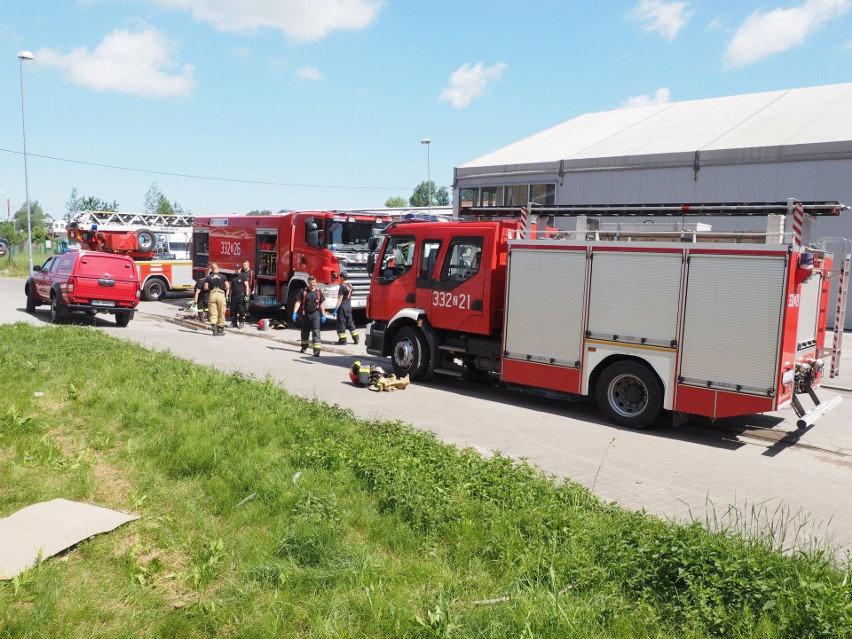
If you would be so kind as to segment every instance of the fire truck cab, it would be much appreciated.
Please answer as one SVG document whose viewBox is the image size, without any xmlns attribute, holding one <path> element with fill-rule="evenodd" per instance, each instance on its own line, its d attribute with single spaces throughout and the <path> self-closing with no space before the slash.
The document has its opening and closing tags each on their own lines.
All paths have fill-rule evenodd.
<svg viewBox="0 0 852 639">
<path fill-rule="evenodd" d="M 352 307 L 364 309 L 370 281 L 366 269 L 369 239 L 390 222 L 390 218 L 367 213 L 344 211 L 300 211 L 258 216 L 229 215 L 195 218 L 193 229 L 193 270 L 195 277 L 203 277 L 211 263 L 217 263 L 223 272 L 231 274 L 235 265 L 247 260 L 254 271 L 254 295 L 251 306 L 266 308 L 291 308 L 312 274 L 326 297 L 326 308 L 333 308 L 336 302 L 341 274 L 346 273 L 353 288 Z"/>
</svg>

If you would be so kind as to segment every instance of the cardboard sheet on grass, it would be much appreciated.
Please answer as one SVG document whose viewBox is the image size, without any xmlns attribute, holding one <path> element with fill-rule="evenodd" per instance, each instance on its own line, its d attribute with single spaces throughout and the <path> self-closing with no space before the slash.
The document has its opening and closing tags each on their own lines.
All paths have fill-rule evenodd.
<svg viewBox="0 0 852 639">
<path fill-rule="evenodd" d="M 110 531 L 127 522 L 138 519 L 138 515 L 126 514 L 97 506 L 61 499 L 55 499 L 28 506 L 5 518 L 0 519 L 0 579 L 10 579 L 36 564 L 40 556 L 42 560 L 54 555 L 92 536 Z"/>
</svg>

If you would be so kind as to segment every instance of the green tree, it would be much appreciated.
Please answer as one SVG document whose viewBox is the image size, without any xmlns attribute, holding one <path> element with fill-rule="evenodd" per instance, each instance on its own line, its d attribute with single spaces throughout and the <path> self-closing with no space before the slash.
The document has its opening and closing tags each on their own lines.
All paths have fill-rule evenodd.
<svg viewBox="0 0 852 639">
<path fill-rule="evenodd" d="M 69 200 L 66 203 L 66 212 L 64 218 L 66 222 L 69 222 L 73 216 L 75 212 L 82 210 L 81 205 L 81 199 L 78 194 L 76 187 L 73 187 Z"/>
<path fill-rule="evenodd" d="M 30 223 L 32 235 L 32 239 L 34 243 L 42 243 L 51 235 L 45 226 L 45 213 L 37 200 L 30 200 Z M 27 230 L 27 205 L 25 201 L 14 214 L 15 226 L 25 237 Z"/>
<path fill-rule="evenodd" d="M 118 211 L 119 205 L 117 201 L 108 202 L 92 196 L 85 196 L 80 201 L 80 208 L 77 210 L 88 211 L 112 211 L 110 212 Z"/>
<path fill-rule="evenodd" d="M 254 210 L 250 211 L 245 215 L 250 216 L 258 216 L 271 215 L 273 211 L 265 209 L 263 210 Z"/>
<path fill-rule="evenodd" d="M 153 183 L 146 193 L 144 203 L 144 212 L 150 214 L 157 214 L 167 216 L 181 215 L 188 214 L 178 202 L 171 203 L 159 188 L 157 184 Z"/>
<path fill-rule="evenodd" d="M 407 201 L 406 201 L 404 197 L 394 196 L 387 199 L 385 203 L 385 208 L 403 208 L 409 205 Z"/>
<path fill-rule="evenodd" d="M 449 204 L 450 200 L 448 191 L 446 187 L 435 188 L 434 181 L 428 182 L 423 180 L 415 189 L 413 194 L 409 200 L 409 205 L 417 207 L 438 206 L 445 206 Z M 430 205 L 429 198 L 430 184 L 432 200 Z"/>
<path fill-rule="evenodd" d="M 435 200 L 435 203 L 439 206 L 450 206 L 450 197 L 447 187 L 442 186 L 435 192 L 433 192 L 433 196 Z"/>
<path fill-rule="evenodd" d="M 14 223 L 11 221 L 3 221 L 0 225 L 0 238 L 7 240 L 11 243 L 14 244 L 18 243 L 24 236 L 20 232 L 16 231 Z"/>
<path fill-rule="evenodd" d="M 111 202 L 92 196 L 80 196 L 77 189 L 73 188 L 69 199 L 66 203 L 66 209 L 65 220 L 69 222 L 75 212 L 82 211 L 118 211 L 119 207 L 119 203 L 115 200 Z"/>
</svg>

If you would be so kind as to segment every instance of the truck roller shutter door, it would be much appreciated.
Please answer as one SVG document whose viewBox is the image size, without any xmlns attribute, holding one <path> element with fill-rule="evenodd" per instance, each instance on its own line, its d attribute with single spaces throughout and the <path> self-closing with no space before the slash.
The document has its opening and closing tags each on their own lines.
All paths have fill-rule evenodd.
<svg viewBox="0 0 852 639">
<path fill-rule="evenodd" d="M 622 342 L 672 347 L 677 339 L 678 320 L 683 264 L 683 253 L 618 252 L 598 251 L 593 253 L 588 327 L 590 338 Z"/>
<path fill-rule="evenodd" d="M 731 256 L 691 255 L 689 264 L 680 376 L 684 383 L 762 395 L 775 388 L 782 308 L 784 302 L 785 260 L 784 256 Z"/>
<path fill-rule="evenodd" d="M 515 248 L 510 251 L 506 317 L 505 350 L 508 358 L 574 367 L 580 361 L 587 258 L 585 251 L 553 250 L 532 250 Z"/>
</svg>

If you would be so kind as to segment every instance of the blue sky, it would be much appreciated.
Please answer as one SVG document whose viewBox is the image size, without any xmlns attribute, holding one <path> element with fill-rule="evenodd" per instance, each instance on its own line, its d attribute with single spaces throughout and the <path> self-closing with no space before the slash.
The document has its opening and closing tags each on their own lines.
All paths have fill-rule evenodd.
<svg viewBox="0 0 852 639">
<path fill-rule="evenodd" d="M 30 50 L 36 59 L 23 63 L 30 195 L 55 217 L 63 216 L 71 191 L 119 203 L 121 212 L 141 211 L 147 189 L 155 182 L 166 196 L 194 214 L 243 213 L 253 209 L 381 207 L 390 195 L 408 196 L 427 175 L 427 148 L 419 141 L 428 136 L 431 176 L 437 186 L 451 187 L 454 167 L 578 115 L 652 102 L 677 101 L 852 81 L 852 0 L 734 1 L 611 0 L 603 2 L 556 0 L 34 0 L 0 3 L 0 187 L 15 209 L 25 201 L 19 50 Z"/>
</svg>

